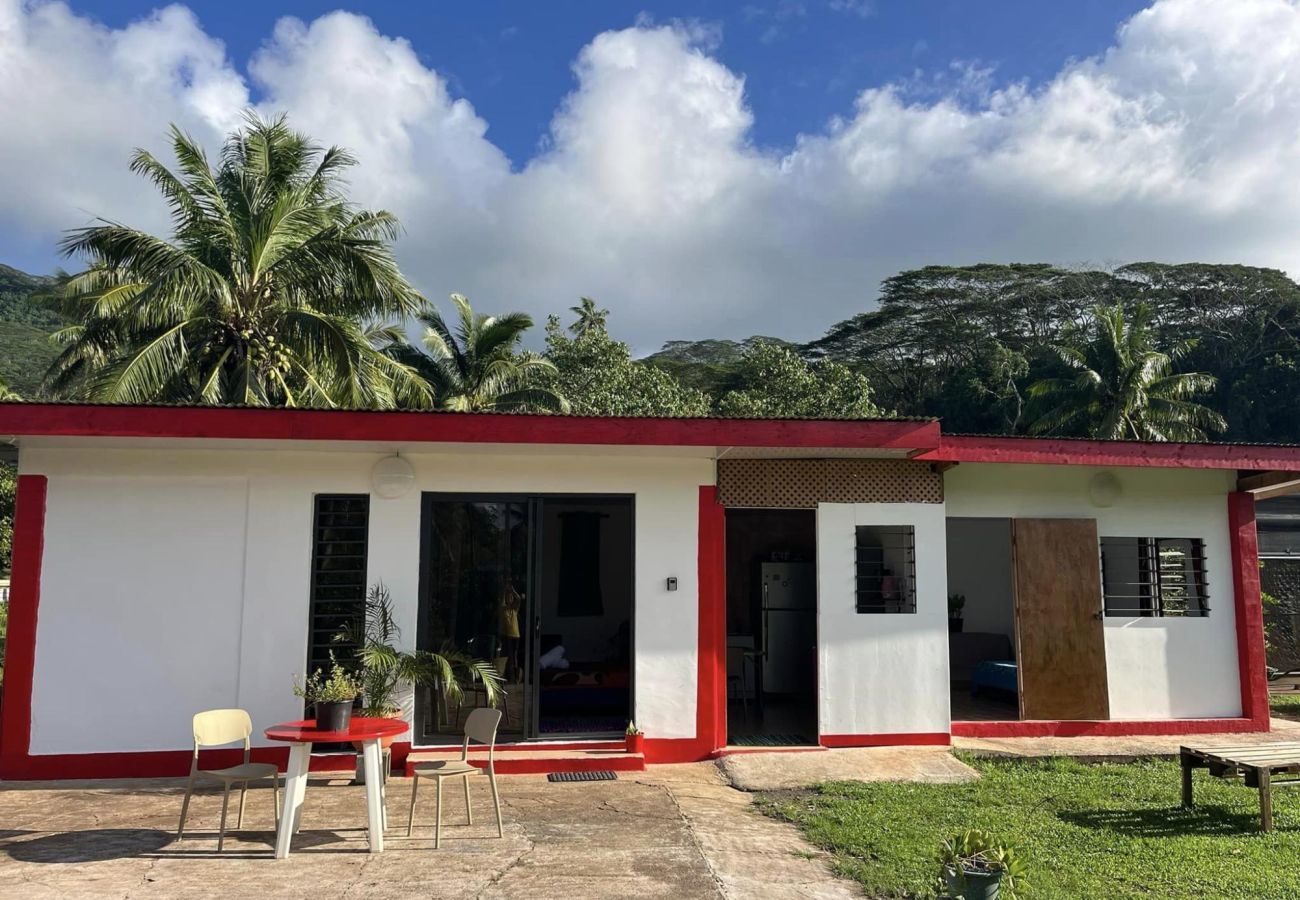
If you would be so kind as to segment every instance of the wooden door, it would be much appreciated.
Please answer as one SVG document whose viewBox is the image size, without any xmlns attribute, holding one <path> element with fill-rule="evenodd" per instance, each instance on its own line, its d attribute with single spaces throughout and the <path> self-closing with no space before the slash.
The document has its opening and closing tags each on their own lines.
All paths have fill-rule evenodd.
<svg viewBox="0 0 1300 900">
<path fill-rule="evenodd" d="M 1021 719 L 1028 720 L 1096 720 L 1110 717 L 1104 641 L 1098 535 L 1095 519 L 1014 519 L 1013 524 L 1018 672 Z"/>
</svg>

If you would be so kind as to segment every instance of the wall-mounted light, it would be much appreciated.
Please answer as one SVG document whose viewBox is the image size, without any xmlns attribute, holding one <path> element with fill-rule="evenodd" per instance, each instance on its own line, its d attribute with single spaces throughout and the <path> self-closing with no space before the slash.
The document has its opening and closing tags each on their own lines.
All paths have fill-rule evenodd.
<svg viewBox="0 0 1300 900">
<path fill-rule="evenodd" d="M 1088 485 L 1088 496 L 1093 506 L 1101 508 L 1111 507 L 1119 498 L 1122 493 L 1122 486 L 1118 478 L 1114 473 L 1107 471 L 1102 471 L 1094 474 L 1090 479 Z"/>
<path fill-rule="evenodd" d="M 372 470 L 372 483 L 375 493 L 386 499 L 395 499 L 405 494 L 414 482 L 415 474 L 412 465 L 399 455 L 395 455 L 383 458 L 376 462 Z"/>
</svg>

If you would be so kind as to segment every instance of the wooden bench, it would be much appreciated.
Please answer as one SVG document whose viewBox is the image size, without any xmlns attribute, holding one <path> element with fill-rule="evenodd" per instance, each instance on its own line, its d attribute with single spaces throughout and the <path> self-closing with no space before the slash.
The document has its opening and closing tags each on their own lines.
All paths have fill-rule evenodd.
<svg viewBox="0 0 1300 900">
<path fill-rule="evenodd" d="M 1273 830 L 1272 807 L 1272 788 L 1300 785 L 1300 742 L 1279 742 L 1253 745 L 1206 747 L 1180 747 L 1180 756 L 1182 784 L 1182 804 L 1184 808 L 1193 808 L 1193 794 L 1192 771 L 1199 768 L 1207 769 L 1211 776 L 1221 778 L 1241 778 L 1248 787 L 1256 788 L 1259 792 L 1261 811 L 1261 829 L 1266 832 Z M 1275 780 L 1278 775 L 1294 777 Z"/>
</svg>

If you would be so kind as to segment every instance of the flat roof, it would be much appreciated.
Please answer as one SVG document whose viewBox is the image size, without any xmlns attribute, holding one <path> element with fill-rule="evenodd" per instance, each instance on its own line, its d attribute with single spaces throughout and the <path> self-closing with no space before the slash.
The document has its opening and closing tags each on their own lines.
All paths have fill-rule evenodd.
<svg viewBox="0 0 1300 900">
<path fill-rule="evenodd" d="M 810 451 L 880 450 L 936 463 L 1048 464 L 1216 469 L 1247 471 L 1300 471 L 1300 446 L 1238 443 L 1198 443 L 1090 440 L 1070 438 L 943 434 L 938 419 L 875 419 L 863 420 L 618 417 L 507 413 L 297 409 L 218 406 L 19 402 L 0 402 L 0 438 L 139 438 L 390 443 L 561 445 L 802 449 Z"/>
</svg>

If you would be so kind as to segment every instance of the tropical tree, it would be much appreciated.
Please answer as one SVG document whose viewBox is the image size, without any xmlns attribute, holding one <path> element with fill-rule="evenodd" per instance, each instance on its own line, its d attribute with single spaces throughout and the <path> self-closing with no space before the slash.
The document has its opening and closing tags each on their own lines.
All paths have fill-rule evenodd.
<svg viewBox="0 0 1300 900">
<path fill-rule="evenodd" d="M 22 399 L 19 395 L 11 389 L 3 378 L 0 378 L 0 401 L 9 401 Z"/>
<path fill-rule="evenodd" d="M 804 418 L 855 419 L 879 417 L 883 413 L 873 400 L 871 386 L 866 378 L 837 363 L 826 361 L 809 362 L 788 348 L 770 342 L 758 342 L 747 350 L 741 362 L 739 375 L 743 388 L 725 393 L 718 402 L 718 412 L 724 416 L 750 418 Z"/>
<path fill-rule="evenodd" d="M 1193 441 L 1206 439 L 1207 432 L 1226 430 L 1226 421 L 1216 412 L 1193 399 L 1213 392 L 1217 382 L 1213 375 L 1197 372 L 1174 374 L 1174 363 L 1192 350 L 1193 342 L 1178 342 L 1161 351 L 1151 325 L 1152 309 L 1145 303 L 1136 304 L 1130 313 L 1119 303 L 1109 306 L 1096 306 L 1075 343 L 1049 345 L 1067 375 L 1043 379 L 1029 386 L 1029 396 L 1050 406 L 1030 426 L 1034 433 L 1057 433 L 1103 439 L 1119 439 Z"/>
<path fill-rule="evenodd" d="M 580 330 L 576 323 L 566 332 L 557 317 L 550 316 L 546 326 L 546 358 L 555 366 L 551 384 L 570 401 L 572 412 L 580 415 L 689 417 L 709 415 L 711 402 L 707 394 L 682 384 L 671 374 L 659 368 L 632 359 L 628 345 L 610 337 L 603 321 Z"/>
<path fill-rule="evenodd" d="M 86 260 L 86 270 L 65 280 L 56 305 L 76 323 L 55 335 L 65 348 L 48 370 L 44 386 L 55 395 L 124 402 L 164 401 L 331 407 L 429 406 L 433 400 L 425 382 L 375 344 L 393 342 L 397 333 L 382 324 L 419 313 L 424 301 L 399 271 L 390 249 L 400 227 L 390 212 L 358 210 L 345 197 L 339 177 L 356 161 L 342 148 L 319 149 L 280 118 L 265 121 L 250 113 L 245 126 L 228 136 L 214 169 L 200 146 L 173 125 L 170 138 L 178 169 L 173 172 L 144 150 L 136 150 L 130 168 L 153 183 L 170 205 L 173 235 L 169 240 L 109 220 L 69 233 L 61 243 L 63 253 Z"/>
<path fill-rule="evenodd" d="M 570 406 L 564 396 L 548 384 L 555 368 L 550 361 L 536 354 L 519 351 L 523 335 L 534 323 L 529 315 L 516 312 L 498 316 L 475 313 L 468 298 L 453 293 L 450 298 L 457 311 L 456 327 L 452 328 L 437 309 L 431 308 L 418 315 L 418 321 L 425 325 L 421 350 L 399 342 L 391 348 L 393 357 L 417 373 L 430 387 L 439 408 L 459 411 L 534 411 L 567 412 Z"/>
<path fill-rule="evenodd" d="M 576 314 L 577 318 L 570 328 L 574 335 L 580 336 L 596 329 L 605 330 L 607 326 L 609 310 L 598 308 L 594 300 L 586 297 L 581 297 L 579 305 L 570 307 L 570 311 Z"/>
</svg>

